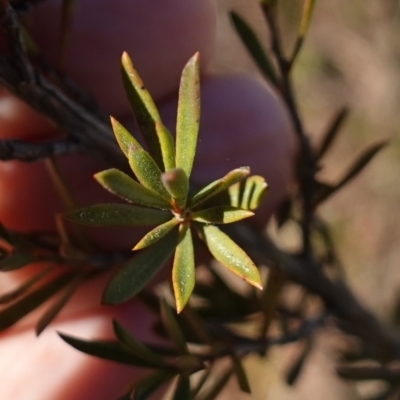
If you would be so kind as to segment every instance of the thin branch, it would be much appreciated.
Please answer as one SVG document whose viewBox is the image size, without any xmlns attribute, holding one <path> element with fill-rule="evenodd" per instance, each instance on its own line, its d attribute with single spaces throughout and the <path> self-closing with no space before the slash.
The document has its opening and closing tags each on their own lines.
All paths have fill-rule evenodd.
<svg viewBox="0 0 400 400">
<path fill-rule="evenodd" d="M 62 155 L 70 153 L 77 153 L 88 152 L 87 148 L 81 144 L 71 140 L 61 140 L 43 143 L 34 143 L 17 140 L 0 140 L 0 161 L 18 160 L 26 162 L 31 162 L 50 157 Z"/>
</svg>

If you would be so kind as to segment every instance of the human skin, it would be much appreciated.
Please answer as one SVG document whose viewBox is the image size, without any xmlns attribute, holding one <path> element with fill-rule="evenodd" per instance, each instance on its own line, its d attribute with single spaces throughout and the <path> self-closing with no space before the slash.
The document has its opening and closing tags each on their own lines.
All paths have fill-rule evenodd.
<svg viewBox="0 0 400 400">
<path fill-rule="evenodd" d="M 128 51 L 159 106 L 167 125 L 173 128 L 176 109 L 176 94 L 182 67 L 194 52 L 200 51 L 202 66 L 202 114 L 198 150 L 193 173 L 194 181 L 206 184 L 238 166 L 249 165 L 254 173 L 264 175 L 270 185 L 270 193 L 252 222 L 258 225 L 264 224 L 287 192 L 292 181 L 295 146 L 291 125 L 282 101 L 266 84 L 251 76 L 208 76 L 207 69 L 215 47 L 216 15 L 213 0 L 122 0 L 117 2 L 108 0 L 80 0 L 64 64 L 66 71 L 84 88 L 94 95 L 105 110 L 119 119 L 127 121 L 131 115 L 120 80 L 119 59 L 123 50 Z M 108 275 L 83 285 L 53 324 L 36 339 L 33 328 L 37 312 L 2 334 L 0 342 L 0 372 L 2 379 L 0 398 L 18 400 L 113 399 L 133 380 L 144 373 L 140 370 L 87 356 L 66 345 L 57 335 L 58 331 L 85 338 L 112 338 L 110 318 L 116 318 L 138 338 L 152 339 L 150 326 L 154 318 L 136 299 L 118 307 L 100 306 L 100 296 Z M 42 161 L 31 164 L 8 162 L 0 164 L 0 219 L 7 227 L 24 231 L 54 229 L 54 214 L 64 210 Z M 0 137 L 35 140 L 57 134 L 57 129 L 53 124 L 4 91 L 0 93 Z M 86 205 L 112 198 L 93 181 L 92 174 L 107 166 L 101 161 L 81 156 L 64 156 L 59 162 L 79 204 Z M 42 50 L 52 61 L 56 61 L 59 1 L 47 0 L 35 10 L 33 32 Z M 5 275 L 0 283 L 0 289 L 5 292 L 39 268 L 33 265 L 21 273 Z M 106 237 L 107 246 L 130 247 L 138 238 L 136 232 L 127 235 Z"/>
</svg>

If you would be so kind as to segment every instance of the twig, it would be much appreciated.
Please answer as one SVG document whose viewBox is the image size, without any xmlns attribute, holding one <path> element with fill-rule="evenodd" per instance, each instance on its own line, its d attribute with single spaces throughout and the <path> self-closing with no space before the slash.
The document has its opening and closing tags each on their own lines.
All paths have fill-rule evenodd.
<svg viewBox="0 0 400 400">
<path fill-rule="evenodd" d="M 6 140 L 0 140 L 0 160 L 5 161 L 14 160 L 18 160 L 26 162 L 31 162 L 50 157 L 62 155 L 70 153 L 77 153 L 88 152 L 87 148 L 81 144 L 71 140 L 60 140 L 43 143 L 34 143 L 16 140 Z"/>
</svg>

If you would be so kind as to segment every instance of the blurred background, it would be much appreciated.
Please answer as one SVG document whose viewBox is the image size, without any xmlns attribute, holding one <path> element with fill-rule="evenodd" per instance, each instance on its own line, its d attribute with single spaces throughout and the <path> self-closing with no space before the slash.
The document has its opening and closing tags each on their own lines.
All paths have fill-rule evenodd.
<svg viewBox="0 0 400 400">
<path fill-rule="evenodd" d="M 329 223 L 347 281 L 359 300 L 387 323 L 395 324 L 399 314 L 400 288 L 400 139 L 399 135 L 400 125 L 400 2 L 395 0 L 317 0 L 312 24 L 307 38 L 294 70 L 294 85 L 304 124 L 314 144 L 318 144 L 324 131 L 334 115 L 343 106 L 349 107 L 351 112 L 336 141 L 324 160 L 321 177 L 333 183 L 340 178 L 366 146 L 384 139 L 390 139 L 389 145 L 380 152 L 358 178 L 335 195 L 320 208 L 319 213 Z M 344 340 L 333 327 L 318 333 L 314 339 L 315 346 L 298 381 L 291 388 L 284 383 L 284 375 L 301 349 L 302 343 L 272 349 L 266 362 L 254 356 L 247 364 L 253 390 L 252 399 L 299 399 L 317 400 L 361 399 L 379 392 L 380 384 L 353 384 L 336 378 L 335 363 Z M 216 71 L 259 73 L 230 25 L 228 10 L 235 10 L 254 28 L 267 50 L 269 46 L 268 31 L 256 0 L 217 0 L 220 15 L 219 42 L 212 70 Z M 303 4 L 303 0 L 279 0 L 281 29 L 287 54 L 291 53 L 299 25 Z M 232 382 L 236 399 L 248 399 L 248 395 L 241 395 Z M 293 233 L 288 230 L 285 240 L 291 242 Z M 222 398 L 233 397 L 231 393 Z"/>
</svg>

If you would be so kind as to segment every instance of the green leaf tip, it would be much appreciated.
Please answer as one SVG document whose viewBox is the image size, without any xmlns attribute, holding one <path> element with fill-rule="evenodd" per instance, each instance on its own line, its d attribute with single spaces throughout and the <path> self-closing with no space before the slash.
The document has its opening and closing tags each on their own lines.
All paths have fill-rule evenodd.
<svg viewBox="0 0 400 400">
<path fill-rule="evenodd" d="M 191 218 L 196 221 L 201 222 L 208 224 L 227 224 L 236 222 L 241 220 L 247 218 L 254 216 L 253 212 L 248 210 L 235 207 L 227 206 L 218 206 L 197 211 L 192 213 Z"/>
<path fill-rule="evenodd" d="M 115 117 L 110 116 L 111 125 L 116 138 L 118 144 L 124 154 L 128 159 L 129 152 L 129 148 L 133 145 L 140 148 L 141 146 L 140 144 L 122 124 L 114 118 Z"/>
<path fill-rule="evenodd" d="M 175 200 L 180 208 L 184 208 L 185 207 L 188 194 L 189 190 L 189 183 L 188 179 L 184 170 L 180 168 L 176 168 L 168 170 L 161 175 L 161 179 L 163 184 L 166 189 Z"/>
</svg>

